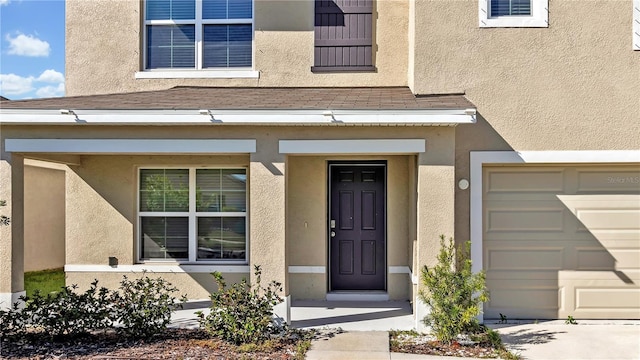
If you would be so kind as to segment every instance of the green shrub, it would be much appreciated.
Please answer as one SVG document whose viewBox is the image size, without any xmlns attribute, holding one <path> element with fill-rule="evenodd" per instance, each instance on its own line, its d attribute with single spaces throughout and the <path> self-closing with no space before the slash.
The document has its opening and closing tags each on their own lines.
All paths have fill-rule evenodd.
<svg viewBox="0 0 640 360">
<path fill-rule="evenodd" d="M 420 297 L 430 308 L 430 312 L 423 320 L 425 324 L 431 327 L 433 333 L 439 341 L 450 343 L 459 335 L 470 329 L 477 328 L 478 324 L 476 317 L 481 311 L 482 303 L 488 301 L 489 297 L 485 285 L 485 276 L 484 272 L 473 274 L 471 268 L 471 261 L 469 257 L 470 242 L 466 243 L 465 247 L 459 247 L 457 251 L 451 238 L 446 243 L 445 236 L 440 235 L 440 251 L 437 258 L 439 262 L 431 268 L 424 266 L 421 273 L 421 281 L 425 288 L 420 293 Z"/>
<path fill-rule="evenodd" d="M 120 325 L 117 329 L 126 335 L 137 338 L 148 338 L 163 331 L 170 322 L 171 312 L 183 305 L 172 294 L 178 290 L 164 279 L 151 279 L 145 275 L 139 279 L 131 280 L 124 276 L 118 291 L 110 291 L 104 287 L 98 288 L 98 280 L 93 281 L 88 290 L 82 293 L 76 292 L 77 286 L 62 287 L 60 292 L 43 295 L 37 290 L 30 296 L 20 296 L 25 306 L 21 308 L 19 303 L 15 303 L 10 310 L 0 310 L 0 338 L 23 337 L 28 334 L 40 334 L 51 337 L 74 336 L 114 327 L 116 321 Z"/>
<path fill-rule="evenodd" d="M 205 316 L 202 312 L 198 312 L 200 326 L 209 333 L 237 345 L 242 344 L 256 344 L 268 340 L 274 334 L 284 330 L 284 325 L 276 325 L 273 320 L 273 307 L 282 302 L 282 298 L 277 294 L 283 290 L 280 283 L 273 281 L 265 287 L 261 287 L 261 270 L 260 266 L 255 266 L 254 272 L 255 276 L 255 284 L 249 285 L 246 279 L 227 287 L 222 275 L 218 272 L 212 273 L 218 286 L 218 291 L 211 294 L 212 303 L 209 314 Z"/>
<path fill-rule="evenodd" d="M 73 336 L 107 328 L 112 325 L 112 317 L 110 316 L 112 308 L 109 292 L 105 287 L 98 288 L 96 279 L 87 291 L 80 293 L 76 293 L 76 285 L 69 287 L 62 287 L 60 292 L 43 295 L 37 290 L 29 297 L 25 296 L 19 297 L 24 303 L 24 308 L 20 309 L 18 304 L 14 304 L 12 310 L 0 312 L 0 322 L 9 329 L 3 333 L 4 336 L 23 335 L 30 331 L 37 331 L 52 337 L 67 335 Z"/>
<path fill-rule="evenodd" d="M 127 276 L 123 276 L 118 292 L 112 294 L 112 300 L 114 304 L 114 317 L 122 327 L 118 329 L 128 336 L 138 338 L 148 338 L 160 333 L 165 330 L 171 319 L 171 312 L 181 307 L 186 300 L 183 296 L 179 301 L 173 294 L 179 291 L 166 280 L 162 278 L 150 278 L 145 274 L 139 279 L 129 280 Z"/>
</svg>

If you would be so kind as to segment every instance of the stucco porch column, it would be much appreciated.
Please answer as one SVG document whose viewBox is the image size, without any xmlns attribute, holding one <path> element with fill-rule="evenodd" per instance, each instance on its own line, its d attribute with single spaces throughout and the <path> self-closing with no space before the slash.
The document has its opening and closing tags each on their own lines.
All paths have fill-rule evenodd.
<svg viewBox="0 0 640 360">
<path fill-rule="evenodd" d="M 250 156 L 249 186 L 249 233 L 251 276 L 252 283 L 254 282 L 253 265 L 260 265 L 262 269 L 262 284 L 266 285 L 273 280 L 282 283 L 284 302 L 274 308 L 274 312 L 288 323 L 290 322 L 290 301 L 287 268 L 285 236 L 285 156 L 278 153 L 278 141 L 263 140 L 257 142 L 257 151 Z"/>
<path fill-rule="evenodd" d="M 422 268 L 426 265 L 431 266 L 437 262 L 437 255 L 440 248 L 439 236 L 444 235 L 448 238 L 454 236 L 455 220 L 454 202 L 455 188 L 455 177 L 454 170 L 455 154 L 454 149 L 455 145 L 454 128 L 443 130 L 440 136 L 427 139 L 427 151 L 418 155 L 417 160 L 417 240 L 416 263 L 413 272 L 418 278 L 417 290 L 415 294 L 416 308 L 415 306 L 416 327 L 419 331 L 424 329 L 423 318 L 429 311 L 419 297 L 419 292 L 422 288 L 420 277 Z"/>
<path fill-rule="evenodd" d="M 24 289 L 24 174 L 24 157 L 15 154 L 3 153 L 0 162 L 0 200 L 5 200 L 7 205 L 0 210 L 2 214 L 11 218 L 9 226 L 0 226 L 0 308 L 5 309 L 9 308 L 20 296 L 25 294 Z"/>
</svg>

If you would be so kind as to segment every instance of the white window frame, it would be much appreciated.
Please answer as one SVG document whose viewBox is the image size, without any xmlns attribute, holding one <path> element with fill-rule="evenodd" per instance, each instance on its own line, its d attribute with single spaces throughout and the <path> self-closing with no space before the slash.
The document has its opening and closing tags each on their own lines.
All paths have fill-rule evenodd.
<svg viewBox="0 0 640 360">
<path fill-rule="evenodd" d="M 143 70 L 135 73 L 135 79 L 169 78 L 259 78 L 259 72 L 254 71 L 255 55 L 255 27 L 254 23 L 255 13 L 255 4 L 252 0 L 252 15 L 251 19 L 202 19 L 202 0 L 196 0 L 195 15 L 195 19 L 191 20 L 146 20 L 146 1 L 143 1 L 143 29 L 142 33 L 143 45 Z M 203 29 L 204 25 L 217 25 L 241 24 L 251 24 L 252 28 L 252 58 L 250 67 L 218 68 L 203 68 Z M 195 25 L 195 65 L 193 69 L 185 68 L 175 68 L 147 69 L 147 62 L 148 58 L 147 49 L 147 28 L 154 25 Z"/>
<path fill-rule="evenodd" d="M 224 170 L 228 169 L 235 170 L 244 170 L 248 180 L 248 167 L 236 166 L 200 166 L 160 165 L 162 166 L 141 166 L 136 169 L 137 178 L 136 195 L 137 199 L 136 204 L 136 245 L 137 259 L 138 263 L 168 263 L 191 264 L 202 264 L 209 265 L 214 264 L 237 265 L 245 265 L 249 263 L 249 235 L 248 196 L 249 190 L 247 185 L 246 189 L 245 201 L 246 203 L 245 212 L 196 212 L 196 171 L 202 169 Z M 142 179 L 140 175 L 142 170 L 152 170 L 155 169 L 184 169 L 188 170 L 189 178 L 189 212 L 146 212 L 140 211 L 140 188 Z M 197 238 L 197 217 L 245 217 L 245 259 L 240 260 L 230 259 L 204 260 L 197 260 L 198 243 Z M 189 224 L 188 237 L 188 260 L 158 259 L 143 259 L 141 225 L 141 219 L 144 217 L 188 217 Z"/>
<path fill-rule="evenodd" d="M 640 51 L 640 0 L 633 0 L 633 24 L 632 28 L 633 50 Z"/>
<path fill-rule="evenodd" d="M 531 0 L 531 16 L 514 15 L 494 17 L 490 17 L 491 11 L 491 0 L 479 0 L 479 27 L 484 28 L 517 27 L 549 27 L 548 19 L 549 11 L 548 0 Z"/>
</svg>

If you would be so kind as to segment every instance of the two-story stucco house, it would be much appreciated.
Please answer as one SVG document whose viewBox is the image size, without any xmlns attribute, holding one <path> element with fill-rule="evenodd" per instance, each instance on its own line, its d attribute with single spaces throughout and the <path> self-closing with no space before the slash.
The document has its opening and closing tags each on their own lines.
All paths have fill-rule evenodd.
<svg viewBox="0 0 640 360">
<path fill-rule="evenodd" d="M 640 5 L 637 0 L 611 1 L 485 0 L 451 1 L 389 0 L 66 0 L 66 98 L 1 101 L 0 199 L 6 199 L 12 226 L 0 228 L 0 298 L 6 305 L 22 293 L 25 264 L 33 254 L 24 250 L 27 241 L 46 241 L 48 232 L 25 200 L 38 191 L 63 194 L 59 203 L 67 282 L 85 286 L 96 277 L 105 285 L 115 286 L 123 274 L 148 270 L 151 276 L 165 276 L 191 298 L 205 298 L 215 287 L 209 273 L 218 269 L 230 281 L 250 276 L 253 265 L 262 265 L 264 279 L 282 281 L 286 299 L 277 311 L 286 319 L 291 302 L 300 299 L 331 300 L 411 300 L 418 320 L 426 311 L 417 299 L 420 268 L 435 263 L 441 233 L 461 243 L 470 239 L 474 268 L 486 270 L 491 299 L 485 306 L 485 317 L 531 318 L 640 318 Z M 62 173 L 65 181 L 34 183 L 35 168 L 49 165 Z M 25 234 L 42 229 L 36 240 Z"/>
</svg>

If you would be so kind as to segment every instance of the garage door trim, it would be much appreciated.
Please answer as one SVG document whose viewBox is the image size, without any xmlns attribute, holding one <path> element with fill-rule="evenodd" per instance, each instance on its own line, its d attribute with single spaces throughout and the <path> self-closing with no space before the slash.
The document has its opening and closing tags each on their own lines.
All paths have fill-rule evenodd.
<svg viewBox="0 0 640 360">
<path fill-rule="evenodd" d="M 640 150 L 604 150 L 600 151 L 525 151 L 521 152 L 511 151 L 470 151 L 470 222 L 471 256 L 473 264 L 473 272 L 480 272 L 483 268 L 482 258 L 483 244 L 483 211 L 482 207 L 483 167 L 491 165 L 538 164 L 574 164 L 587 163 L 591 164 L 622 163 L 640 163 Z M 478 320 L 483 321 L 483 317 L 481 313 Z"/>
</svg>

